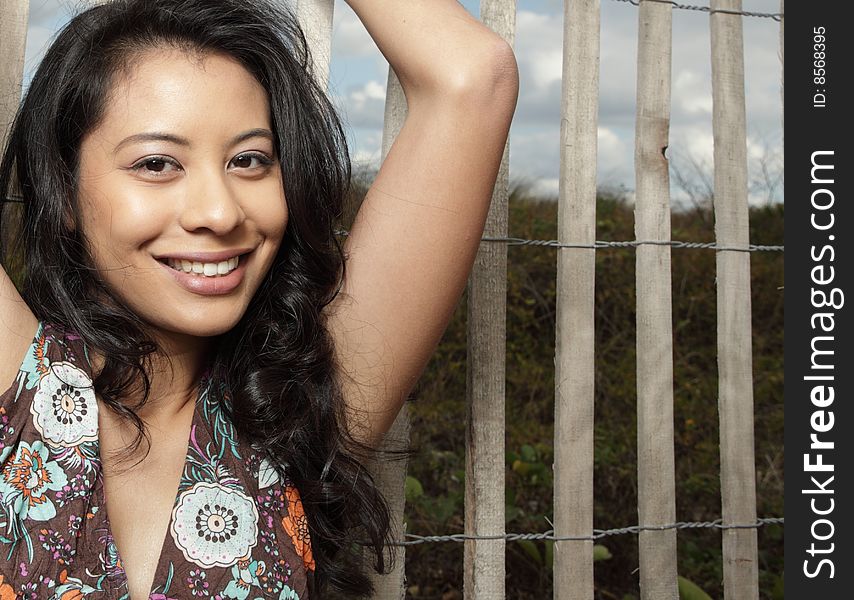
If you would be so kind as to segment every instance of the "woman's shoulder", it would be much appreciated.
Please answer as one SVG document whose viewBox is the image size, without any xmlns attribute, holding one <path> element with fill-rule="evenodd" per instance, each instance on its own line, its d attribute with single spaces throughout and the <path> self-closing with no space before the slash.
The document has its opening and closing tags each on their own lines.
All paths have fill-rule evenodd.
<svg viewBox="0 0 854 600">
<path fill-rule="evenodd" d="M 30 345 L 23 356 L 15 379 L 0 396 L 0 457 L 6 459 L 24 437 L 43 440 L 57 447 L 97 439 L 97 409 L 86 347 L 80 337 L 67 327 L 51 321 L 39 320 Z"/>
<path fill-rule="evenodd" d="M 0 399 L 0 408 L 8 411 L 26 397 L 31 398 L 36 392 L 40 383 L 46 378 L 55 378 L 72 387 L 91 388 L 91 366 L 86 346 L 78 334 L 63 324 L 46 320 L 39 320 L 31 342 L 20 361 L 17 374 L 11 384 L 4 382 Z"/>
</svg>

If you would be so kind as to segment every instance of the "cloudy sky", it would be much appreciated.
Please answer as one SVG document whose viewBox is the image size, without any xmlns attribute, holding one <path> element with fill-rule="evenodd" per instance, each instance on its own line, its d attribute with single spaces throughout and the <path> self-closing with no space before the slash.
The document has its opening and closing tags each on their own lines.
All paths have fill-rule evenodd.
<svg viewBox="0 0 854 600">
<path fill-rule="evenodd" d="M 559 124 L 562 59 L 563 6 L 562 0 L 518 0 L 515 48 L 521 77 L 520 97 L 511 134 L 511 179 L 529 183 L 536 191 L 548 195 L 557 195 L 559 166 Z M 633 148 L 638 8 L 628 3 L 615 0 L 602 0 L 599 122 L 599 185 L 631 194 L 634 185 Z M 709 14 L 690 10 L 673 10 L 672 119 L 669 156 L 692 186 L 701 187 L 711 173 L 712 145 Z M 379 161 L 384 99 L 388 65 L 350 8 L 340 0 L 336 0 L 330 90 L 347 121 L 353 158 L 358 163 L 375 164 Z M 782 185 L 777 179 L 782 163 L 782 107 L 780 91 L 779 23 L 769 18 L 744 18 L 747 120 L 752 202 L 765 202 L 770 188 L 775 201 L 782 201 Z M 54 34 L 78 10 L 81 0 L 31 0 L 24 86 Z M 744 11 L 778 12 L 780 0 L 744 0 Z M 477 16 L 478 0 L 462 0 L 467 9 Z M 684 188 L 673 182 L 674 198 L 686 198 Z M 693 4 L 708 4 L 708 0 L 696 0 Z"/>
</svg>

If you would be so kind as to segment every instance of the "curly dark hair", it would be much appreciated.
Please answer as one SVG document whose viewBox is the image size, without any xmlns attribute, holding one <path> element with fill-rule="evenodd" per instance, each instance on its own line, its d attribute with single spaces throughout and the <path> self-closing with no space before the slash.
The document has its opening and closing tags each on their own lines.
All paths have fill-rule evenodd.
<svg viewBox="0 0 854 600">
<path fill-rule="evenodd" d="M 147 401 L 150 390 L 151 355 L 160 351 L 158 344 L 146 334 L 146 323 L 118 300 L 99 279 L 78 222 L 79 151 L 83 137 L 101 122 L 112 83 L 132 68 L 132 60 L 147 49 L 169 47 L 200 55 L 215 51 L 232 57 L 250 72 L 267 92 L 289 217 L 286 232 L 271 268 L 236 327 L 215 339 L 210 373 L 224 383 L 220 399 L 239 436 L 266 451 L 280 476 L 298 487 L 306 510 L 316 566 L 309 592 L 322 598 L 335 591 L 351 598 L 371 594 L 373 585 L 364 571 L 360 546 L 365 545 L 375 554 L 374 568 L 380 573 L 388 568 L 389 508 L 364 465 L 377 454 L 356 439 L 348 425 L 332 342 L 321 311 L 339 294 L 345 274 L 345 253 L 335 234 L 350 184 L 351 167 L 343 128 L 324 90 L 315 81 L 306 40 L 293 13 L 269 0 L 114 0 L 78 13 L 58 34 L 41 61 L 13 122 L 0 167 L 0 199 L 19 194 L 24 205 L 13 244 L 0 240 L 0 263 L 13 256 L 24 257 L 21 295 L 37 318 L 67 325 L 106 360 L 93 382 L 96 393 L 114 412 L 133 423 L 138 432 L 129 454 L 149 435 L 136 410 Z M 121 400 L 141 390 L 141 401 L 131 407 Z M 9 206 L 4 203 L 0 212 L 1 226 Z"/>
</svg>

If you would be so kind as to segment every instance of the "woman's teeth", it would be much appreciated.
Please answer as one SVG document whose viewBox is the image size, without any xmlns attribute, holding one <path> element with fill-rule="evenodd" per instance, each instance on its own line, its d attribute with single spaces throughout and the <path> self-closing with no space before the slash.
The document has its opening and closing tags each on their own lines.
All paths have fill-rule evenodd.
<svg viewBox="0 0 854 600">
<path fill-rule="evenodd" d="M 176 270 L 197 275 L 202 275 L 208 277 L 212 277 L 225 275 L 237 268 L 239 257 L 234 257 L 230 259 L 216 263 L 204 263 L 172 258 L 165 259 L 166 264 Z"/>
</svg>

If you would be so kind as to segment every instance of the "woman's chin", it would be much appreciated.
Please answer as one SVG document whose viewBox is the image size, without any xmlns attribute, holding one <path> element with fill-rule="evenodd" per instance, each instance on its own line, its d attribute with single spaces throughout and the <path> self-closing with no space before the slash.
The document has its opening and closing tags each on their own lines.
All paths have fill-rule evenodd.
<svg viewBox="0 0 854 600">
<path fill-rule="evenodd" d="M 157 334 L 169 337 L 209 338 L 218 336 L 228 332 L 236 326 L 242 315 L 238 314 L 225 317 L 220 316 L 202 315 L 195 317 L 189 317 L 167 322 L 159 321 L 149 321 Z"/>
</svg>

